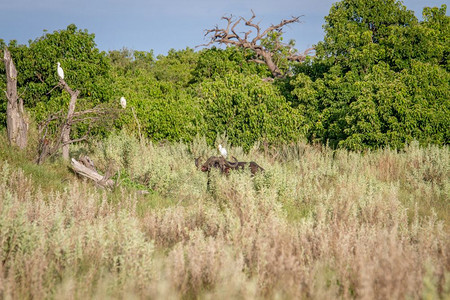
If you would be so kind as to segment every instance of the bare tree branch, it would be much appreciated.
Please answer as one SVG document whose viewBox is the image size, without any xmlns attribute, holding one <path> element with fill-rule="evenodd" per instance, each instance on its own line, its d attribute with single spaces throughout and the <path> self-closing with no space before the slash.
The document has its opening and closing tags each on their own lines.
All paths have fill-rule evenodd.
<svg viewBox="0 0 450 300">
<path fill-rule="evenodd" d="M 71 144 L 88 140 L 92 127 L 98 123 L 104 123 L 105 121 L 114 119 L 118 112 L 118 109 L 99 106 L 81 111 L 76 112 L 75 107 L 80 91 L 71 89 L 69 85 L 61 78 L 57 85 L 70 94 L 70 100 L 68 110 L 65 117 L 63 110 L 48 116 L 49 117 L 38 125 L 40 138 L 39 142 L 37 164 L 43 163 L 45 159 L 51 157 L 57 153 L 62 149 L 63 157 L 68 159 L 69 153 L 69 145 Z M 73 126 L 81 123 L 88 124 L 88 129 L 84 136 L 74 139 L 70 139 L 70 133 Z"/>
<path fill-rule="evenodd" d="M 278 56 L 284 48 L 292 49 L 290 45 L 283 44 L 280 39 L 280 35 L 272 37 L 269 35 L 273 32 L 281 33 L 284 27 L 289 24 L 300 22 L 300 16 L 294 16 L 289 19 L 285 19 L 276 25 L 272 25 L 263 30 L 258 23 L 254 22 L 256 15 L 252 9 L 252 16 L 247 20 L 242 17 L 235 19 L 232 15 L 221 17 L 228 22 L 225 28 L 219 28 L 217 24 L 213 29 L 205 30 L 205 37 L 208 36 L 210 40 L 208 43 L 201 45 L 206 47 L 216 43 L 234 46 L 252 50 L 255 54 L 255 58 L 250 60 L 259 63 L 265 63 L 274 77 L 282 77 L 283 75 L 281 70 L 274 57 L 276 53 Z M 303 62 L 306 58 L 315 48 L 306 49 L 302 54 L 295 54 L 289 51 L 290 54 L 283 56 L 290 61 Z M 245 32 L 243 37 L 237 33 L 237 29 L 242 20 L 245 26 L 253 28 Z M 267 48 L 264 41 L 270 37 L 275 39 L 271 42 L 271 47 Z M 249 39 L 254 30 L 256 33 L 254 37 Z"/>
<path fill-rule="evenodd" d="M 40 138 L 39 143 L 37 163 L 40 164 L 44 162 L 44 160 L 51 157 L 57 153 L 61 147 L 67 147 L 71 144 L 88 140 L 91 130 L 97 123 L 101 124 L 105 123 L 105 119 L 111 120 L 114 119 L 118 111 L 113 108 L 109 109 L 106 107 L 97 107 L 73 113 L 70 118 L 64 115 L 62 110 L 56 113 L 49 115 L 46 120 L 45 120 L 39 124 L 38 129 Z M 64 136 L 64 130 L 67 128 L 71 128 L 77 124 L 88 124 L 87 132 L 82 137 L 74 139 L 66 138 Z"/>
<path fill-rule="evenodd" d="M 315 52 L 315 48 L 313 47 L 307 49 L 301 54 L 292 54 L 287 57 L 288 60 L 293 61 L 301 62 L 305 61 L 306 57 L 309 56 L 314 57 L 313 55 L 309 55 L 313 52 Z"/>
</svg>

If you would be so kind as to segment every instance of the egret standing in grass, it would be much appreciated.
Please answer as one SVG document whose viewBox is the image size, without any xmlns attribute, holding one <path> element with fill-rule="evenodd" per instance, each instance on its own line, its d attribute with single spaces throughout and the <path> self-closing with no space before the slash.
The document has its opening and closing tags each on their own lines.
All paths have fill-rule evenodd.
<svg viewBox="0 0 450 300">
<path fill-rule="evenodd" d="M 64 79 L 64 72 L 61 66 L 60 67 L 60 62 L 57 62 L 57 70 L 58 76 L 62 79 Z"/>
<path fill-rule="evenodd" d="M 126 99 L 122 96 L 120 99 L 120 104 L 123 109 L 127 108 L 126 107 Z"/>
<path fill-rule="evenodd" d="M 220 143 L 218 146 L 218 147 L 220 154 L 225 158 L 227 158 L 227 150 L 225 148 L 224 149 Z"/>
</svg>

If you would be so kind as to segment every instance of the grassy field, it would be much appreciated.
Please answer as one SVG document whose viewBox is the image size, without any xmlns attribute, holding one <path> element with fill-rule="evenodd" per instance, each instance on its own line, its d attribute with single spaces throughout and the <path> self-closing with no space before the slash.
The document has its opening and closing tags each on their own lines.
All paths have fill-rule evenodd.
<svg viewBox="0 0 450 300">
<path fill-rule="evenodd" d="M 238 148 L 228 147 L 229 153 L 240 160 L 255 161 L 265 168 L 266 173 L 251 177 L 249 172 L 235 172 L 226 177 L 212 171 L 210 190 L 206 190 L 207 176 L 195 168 L 194 158 L 218 153 L 199 137 L 191 144 L 157 144 L 137 140 L 120 132 L 106 140 L 71 149 L 73 154 L 88 153 L 101 171 L 113 165 L 119 186 L 109 193 L 74 175 L 66 163 L 55 161 L 39 166 L 32 163 L 33 152 L 21 153 L 9 147 L 3 133 L 0 142 L 0 299 L 162 298 L 243 299 L 265 298 L 358 299 L 433 299 L 450 297 L 450 147 L 420 147 L 414 143 L 399 151 L 387 149 L 364 153 L 358 153 L 299 143 L 264 149 L 257 144 L 248 154 Z M 141 194 L 138 190 L 148 190 L 150 194 Z"/>
</svg>

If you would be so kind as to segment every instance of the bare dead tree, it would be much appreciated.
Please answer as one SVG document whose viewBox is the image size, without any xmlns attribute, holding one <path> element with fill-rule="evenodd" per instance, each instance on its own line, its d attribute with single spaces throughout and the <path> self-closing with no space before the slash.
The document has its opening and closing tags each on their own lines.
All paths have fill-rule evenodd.
<svg viewBox="0 0 450 300">
<path fill-rule="evenodd" d="M 216 25 L 214 29 L 207 29 L 205 35 L 210 37 L 209 43 L 200 46 L 208 46 L 215 43 L 229 45 L 251 50 L 255 53 L 255 58 L 251 60 L 257 63 L 266 64 L 275 79 L 283 76 L 282 72 L 274 57 L 275 54 L 280 52 L 284 49 L 288 50 L 284 57 L 290 61 L 303 62 L 309 54 L 316 49 L 310 48 L 301 53 L 297 53 L 290 45 L 282 43 L 280 39 L 281 34 L 272 35 L 273 32 L 281 33 L 284 26 L 294 23 L 298 23 L 300 18 L 299 16 L 283 20 L 278 24 L 270 26 L 264 30 L 258 24 L 254 22 L 255 14 L 252 9 L 252 17 L 247 20 L 242 17 L 235 19 L 232 15 L 221 17 L 228 22 L 226 28 L 220 28 Z M 242 33 L 238 33 L 237 28 L 241 21 L 248 27 L 251 28 L 247 31 Z M 270 36 L 275 36 L 274 40 L 267 48 L 265 41 Z M 249 37 L 252 33 L 252 28 L 256 30 L 256 34 L 253 38 Z"/>
<path fill-rule="evenodd" d="M 21 149 L 26 148 L 28 141 L 28 133 L 29 121 L 24 110 L 23 100 L 18 96 L 17 89 L 17 70 L 15 66 L 9 50 L 5 46 L 4 53 L 4 59 L 7 81 L 7 85 L 6 96 L 8 101 L 7 106 L 7 130 L 9 143 L 17 146 Z"/>
<path fill-rule="evenodd" d="M 72 90 L 69 86 L 64 80 L 65 79 L 60 78 L 59 85 L 70 94 L 70 100 L 67 115 L 66 121 L 62 128 L 61 135 L 62 151 L 62 155 L 65 160 L 69 160 L 69 144 L 71 143 L 70 138 L 70 134 L 72 123 L 72 121 L 78 96 L 79 96 L 80 92 L 79 90 Z"/>
<path fill-rule="evenodd" d="M 40 164 L 50 157 L 58 153 L 59 149 L 64 149 L 64 145 L 68 147 L 70 144 L 89 140 L 90 130 L 98 124 L 104 124 L 106 120 L 115 120 L 119 110 L 101 105 L 91 109 L 87 109 L 83 111 L 74 111 L 70 114 L 65 115 L 62 110 L 56 113 L 49 115 L 46 120 L 45 120 L 38 125 L 39 137 L 40 135 L 39 143 L 37 163 Z M 87 124 L 88 126 L 85 134 L 81 137 L 74 139 L 70 139 L 70 134 L 71 128 L 78 124 Z"/>
</svg>

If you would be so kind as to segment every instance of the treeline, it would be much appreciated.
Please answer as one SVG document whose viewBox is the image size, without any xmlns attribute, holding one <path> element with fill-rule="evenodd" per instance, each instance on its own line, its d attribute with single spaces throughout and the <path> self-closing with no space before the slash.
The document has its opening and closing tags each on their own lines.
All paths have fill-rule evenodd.
<svg viewBox="0 0 450 300">
<path fill-rule="evenodd" d="M 229 143 L 248 149 L 258 141 L 274 144 L 293 141 L 304 138 L 311 142 L 326 143 L 333 147 L 343 147 L 354 150 L 370 149 L 387 146 L 399 148 L 414 140 L 422 144 L 448 144 L 450 123 L 450 77 L 449 73 L 450 29 L 445 4 L 438 8 L 424 8 L 422 21 L 398 1 L 380 1 L 344 0 L 334 4 L 325 20 L 325 38 L 316 45 L 316 55 L 303 63 L 288 62 L 284 67 L 285 75 L 282 79 L 266 80 L 271 74 L 266 66 L 253 62 L 251 52 L 232 47 L 224 49 L 182 50 L 171 50 L 168 54 L 155 57 L 153 53 L 123 49 L 106 53 L 99 51 L 95 43 L 95 35 L 71 25 L 63 30 L 47 33 L 25 46 L 12 41 L 8 46 L 18 70 L 18 89 L 29 115 L 38 123 L 46 119 L 48 115 L 67 108 L 69 96 L 54 87 L 58 84 L 55 63 L 60 62 L 65 71 L 67 83 L 80 91 L 77 109 L 87 109 L 102 103 L 119 107 L 119 97 L 124 96 L 127 100 L 127 106 L 115 120 L 107 120 L 90 131 L 93 135 L 106 136 L 113 127 L 144 135 L 155 141 L 191 141 L 197 135 L 205 136 L 211 145 L 219 134 L 226 133 Z M 6 96 L 1 93 L 1 126 L 6 126 Z M 83 135 L 89 126 L 80 124 L 72 131 L 73 135 Z M 5 90 L 5 69 L 0 64 L 0 89 Z M 5 44 L 0 40 L 2 50 Z"/>
</svg>

